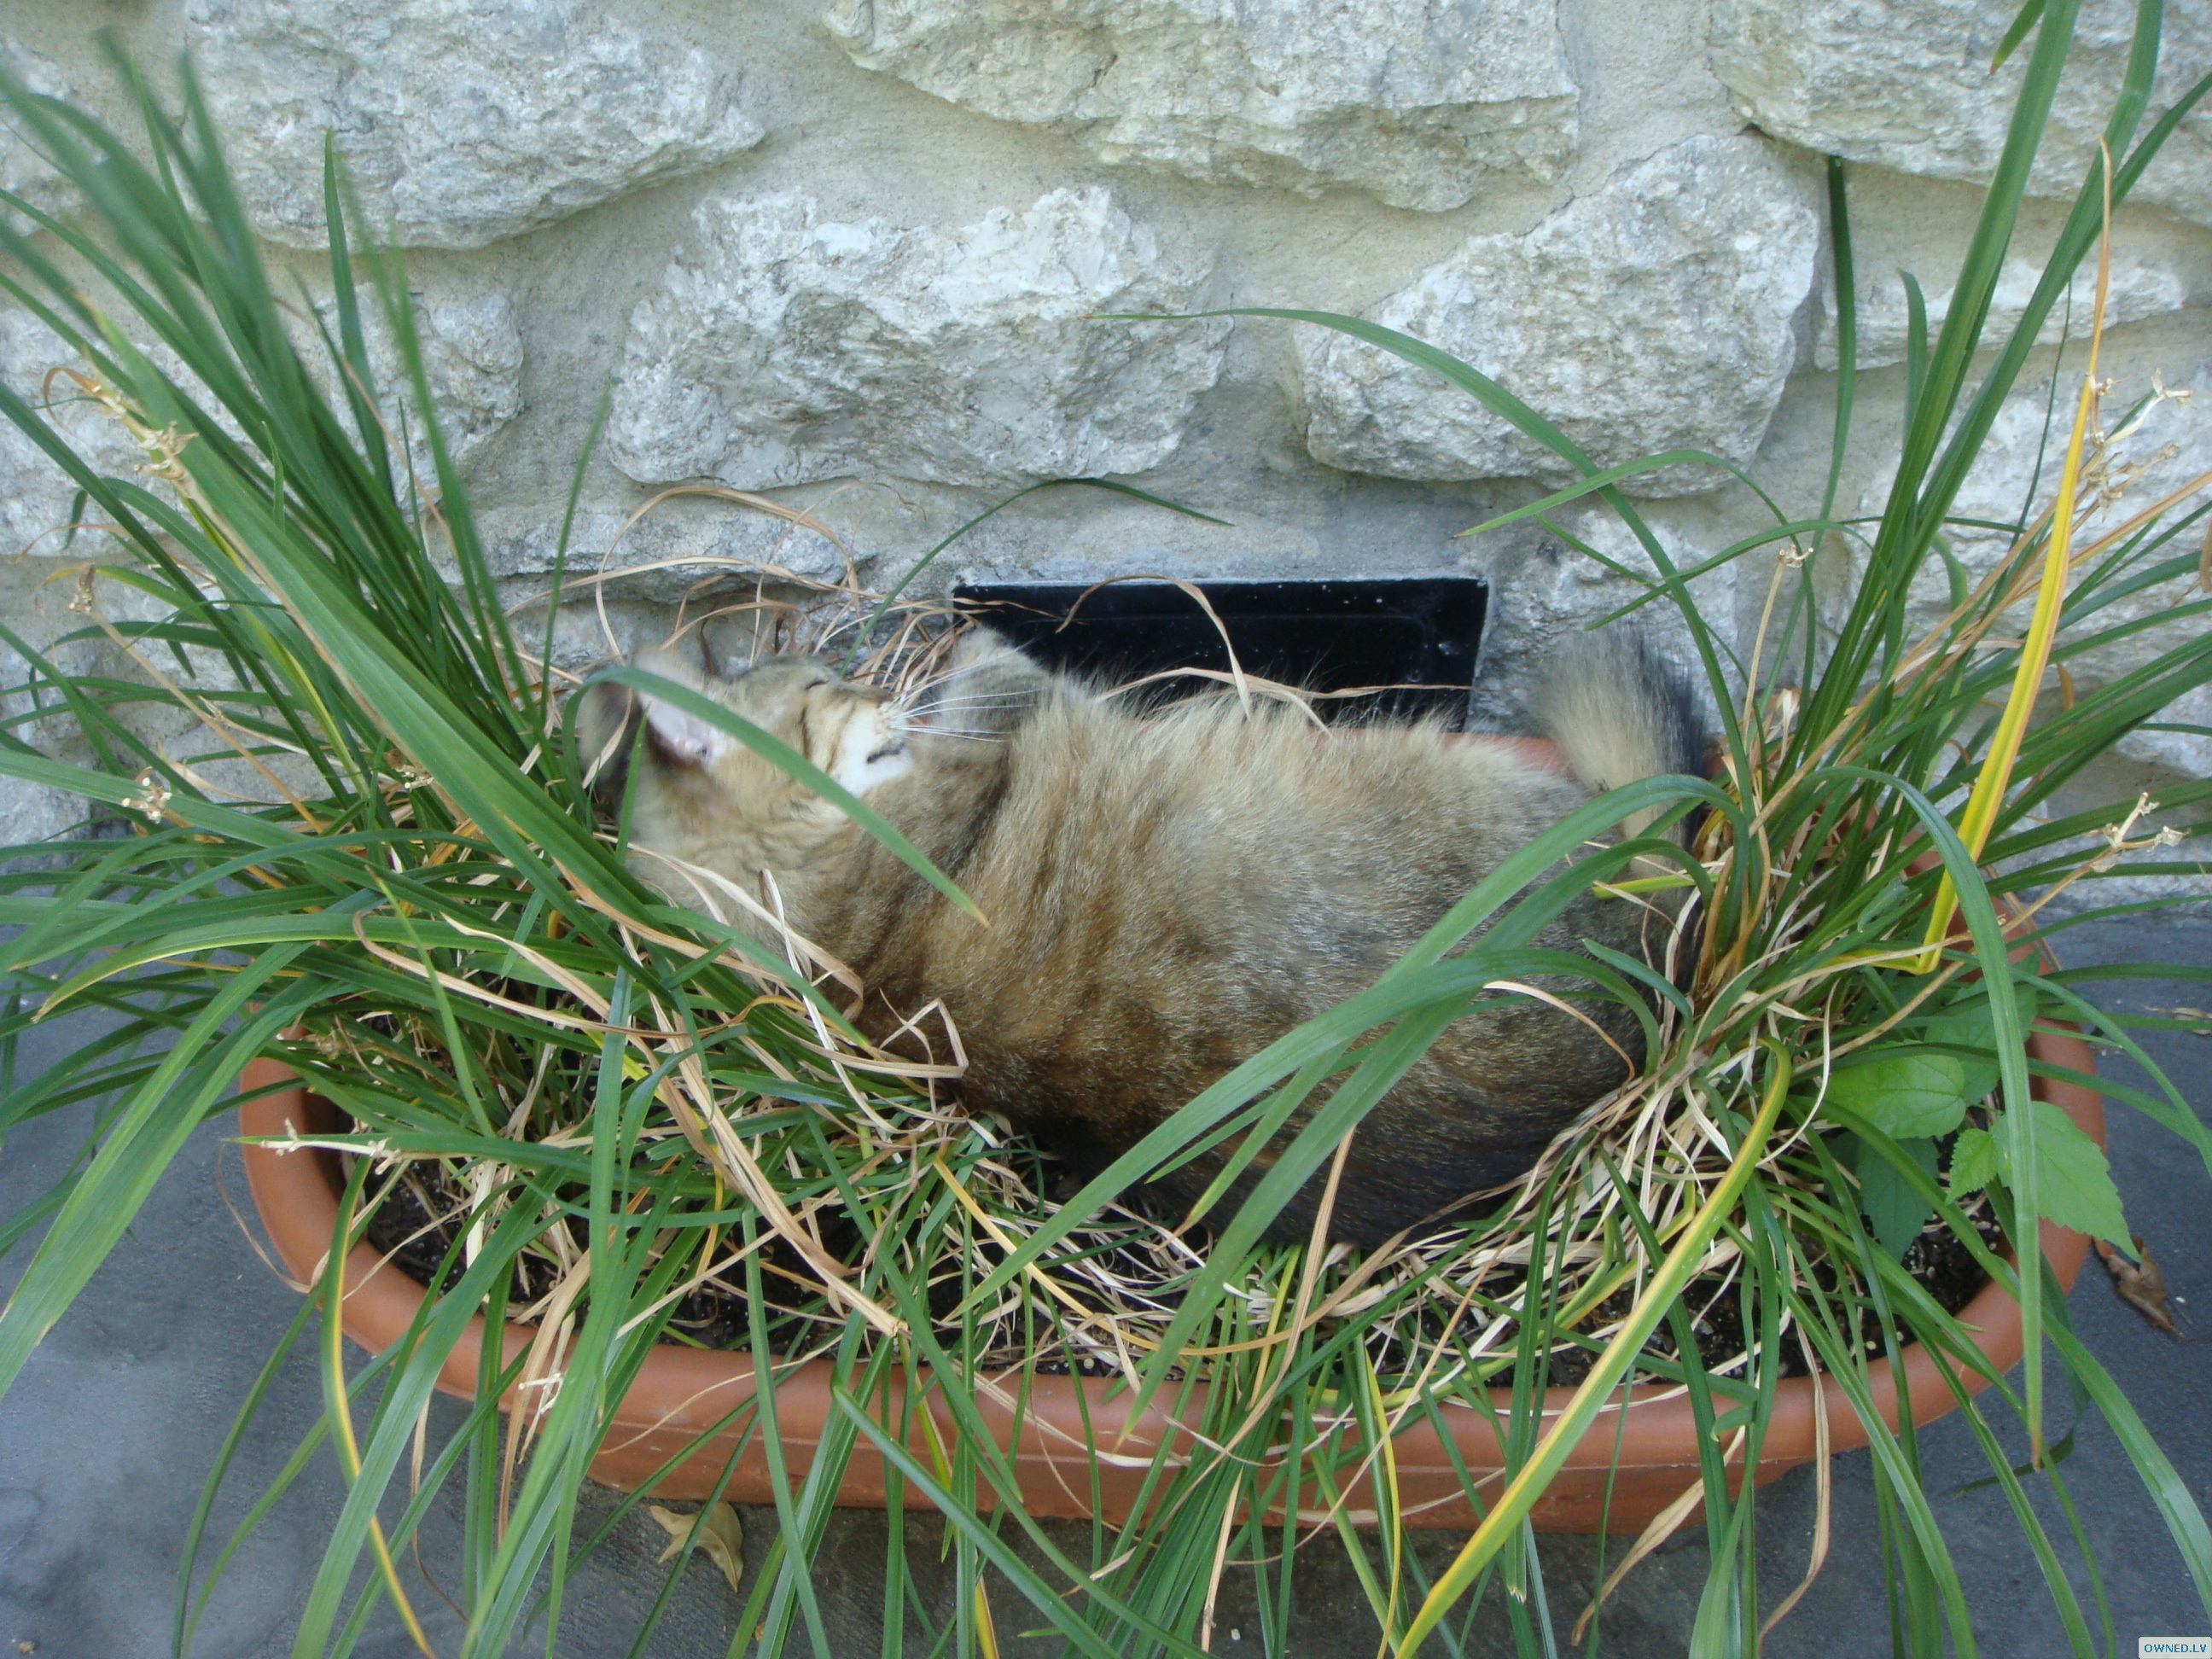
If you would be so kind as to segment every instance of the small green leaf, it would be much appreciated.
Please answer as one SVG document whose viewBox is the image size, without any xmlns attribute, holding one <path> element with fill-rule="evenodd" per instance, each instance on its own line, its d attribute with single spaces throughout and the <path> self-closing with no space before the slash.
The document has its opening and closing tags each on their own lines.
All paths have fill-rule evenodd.
<svg viewBox="0 0 2212 1659">
<path fill-rule="evenodd" d="M 1999 1069 L 1993 1045 L 1993 1030 L 1986 994 L 1978 993 L 1949 1006 L 1923 1025 L 1923 1036 L 1927 1042 L 1967 1052 L 1953 1055 L 1964 1066 L 1963 1097 L 1970 1103 L 1984 1100 L 1999 1084 Z M 2013 988 L 2021 1028 L 2026 1030 L 2036 1015 L 2038 1000 L 2033 982 L 2014 981 Z"/>
<path fill-rule="evenodd" d="M 2038 1206 L 2043 1216 L 2075 1231 L 2106 1239 L 2132 1251 L 2119 1198 L 2103 1151 L 2053 1103 L 2033 1101 Z"/>
<path fill-rule="evenodd" d="M 1987 1130 L 1969 1127 L 1960 1131 L 1954 1144 L 1947 1179 L 1947 1188 L 1954 1200 L 1982 1189 L 2000 1172 L 1996 1143 Z"/>
<path fill-rule="evenodd" d="M 1856 1150 L 1856 1173 L 1860 1179 L 1862 1207 L 1881 1246 L 1893 1258 L 1900 1260 L 1934 1212 L 1930 1204 L 1889 1160 L 1862 1145 Z M 1937 1170 L 1937 1155 L 1933 1139 L 1917 1137 L 1899 1140 L 1898 1146 L 1932 1178 Z"/>
<path fill-rule="evenodd" d="M 1964 1119 L 1966 1067 L 1960 1059 L 1914 1048 L 1893 1047 L 1874 1051 L 1873 1057 L 1860 1064 L 1835 1071 L 1828 1083 L 1828 1100 L 1857 1115 L 1871 1126 L 1899 1140 L 1941 1135 L 1956 1128 Z"/>
</svg>

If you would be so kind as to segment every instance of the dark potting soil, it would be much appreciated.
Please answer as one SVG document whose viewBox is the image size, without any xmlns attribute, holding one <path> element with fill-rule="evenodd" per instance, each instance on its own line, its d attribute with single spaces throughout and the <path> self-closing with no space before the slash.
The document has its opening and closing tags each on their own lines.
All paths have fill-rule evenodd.
<svg viewBox="0 0 2212 1659">
<path fill-rule="evenodd" d="M 1972 1252 L 1948 1231 L 1930 1226 L 1910 1244 L 1900 1263 L 1948 1314 L 1960 1313 L 1990 1281 Z M 1705 1368 L 1715 1370 L 1741 1355 L 1748 1345 L 1738 1283 L 1716 1277 L 1692 1282 L 1682 1298 L 1693 1340 Z M 1549 1382 L 1555 1386 L 1573 1386 L 1587 1376 L 1597 1356 L 1595 1350 L 1577 1347 L 1556 1350 L 1549 1358 Z M 1633 1304 L 1633 1292 L 1625 1290 L 1607 1299 L 1582 1325 L 1598 1331 L 1626 1314 Z M 1994 1253 L 2004 1248 L 2002 1234 L 1984 1203 L 1967 1212 L 1984 1245 Z M 1784 1378 L 1808 1375 L 1811 1370 L 1802 1344 L 1785 1334 L 1780 1372 Z M 1884 1345 L 1872 1313 L 1862 1310 L 1858 1322 L 1862 1351 L 1869 1356 L 1881 1356 Z M 1670 1359 L 1679 1355 L 1672 1321 L 1662 1324 L 1646 1349 Z M 1822 1289 L 1833 1291 L 1832 1276 Z"/>
<path fill-rule="evenodd" d="M 466 1270 L 463 1253 L 453 1248 L 463 1231 L 461 1221 L 450 1216 L 436 1219 L 413 1182 L 398 1183 L 371 1216 L 365 1230 L 366 1240 L 418 1283 L 449 1290 Z M 744 1293 L 709 1282 L 690 1292 L 670 1315 L 670 1334 L 675 1338 L 706 1348 L 742 1350 L 753 1345 L 748 1301 Z M 548 1267 L 526 1257 L 519 1260 L 507 1291 L 510 1316 L 553 1288 Z M 794 1250 L 778 1237 L 761 1247 L 763 1271 L 811 1283 L 811 1271 Z M 824 1243 L 839 1260 L 856 1252 L 842 1247 L 857 1245 L 857 1230 L 842 1222 L 823 1229 Z M 449 1210 L 466 1202 L 458 1192 L 438 1194 Z M 580 1224 L 570 1223 L 580 1254 L 586 1243 Z"/>
<path fill-rule="evenodd" d="M 405 1181 L 395 1184 L 368 1218 L 364 1237 L 417 1283 L 449 1290 L 466 1270 L 463 1253 L 453 1248 L 464 1229 L 455 1215 L 467 1202 L 458 1188 L 432 1192 L 443 1218 L 434 1218 L 420 1188 Z M 750 1304 L 743 1289 L 710 1281 L 690 1291 L 671 1313 L 669 1335 L 674 1340 L 712 1349 L 747 1350 L 753 1345 Z M 1072 1353 L 1055 1337 L 1046 1336 L 1047 1348 L 986 1353 L 983 1364 L 1007 1368 L 1028 1361 L 1042 1375 L 1109 1375 L 1117 1368 L 1089 1354 Z M 816 1282 L 811 1267 L 784 1240 L 774 1237 L 757 1251 L 771 1292 L 776 1285 L 810 1285 Z M 552 1288 L 550 1268 L 526 1257 L 519 1261 L 508 1289 L 509 1317 Z M 822 1242 L 836 1261 L 857 1261 L 865 1245 L 857 1227 L 841 1217 L 820 1225 Z M 927 1299 L 932 1317 L 952 1330 L 962 1295 L 958 1283 L 942 1276 L 929 1286 Z M 768 1321 L 773 1350 L 779 1352 L 811 1334 L 787 1310 L 771 1305 Z M 1121 1265 L 1132 1280 L 1150 1277 L 1150 1267 L 1132 1251 Z M 1070 1291 L 1102 1315 L 1111 1311 L 1086 1295 L 1088 1286 L 1072 1281 Z M 1041 1184 L 1048 1175 L 1048 1154 L 1038 1152 L 1034 1174 Z M 979 1243 L 978 1258 L 986 1267 L 995 1265 L 999 1251 Z M 569 1223 L 580 1252 L 586 1243 L 580 1221 Z"/>
</svg>

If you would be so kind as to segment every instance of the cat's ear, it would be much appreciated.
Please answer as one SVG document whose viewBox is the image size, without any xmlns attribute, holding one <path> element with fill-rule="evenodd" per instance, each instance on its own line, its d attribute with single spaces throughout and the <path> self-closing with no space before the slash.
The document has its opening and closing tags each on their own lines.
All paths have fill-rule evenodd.
<svg viewBox="0 0 2212 1659">
<path fill-rule="evenodd" d="M 699 767 L 717 759 L 732 747 L 733 740 L 725 732 L 697 715 L 677 708 L 649 693 L 641 693 L 647 732 L 658 752 L 675 764 Z"/>
<path fill-rule="evenodd" d="M 1001 654 L 1020 654 L 1004 635 L 987 624 L 979 623 L 972 625 L 960 635 L 947 661 L 947 668 L 955 672 L 971 667 L 986 659 Z"/>
</svg>

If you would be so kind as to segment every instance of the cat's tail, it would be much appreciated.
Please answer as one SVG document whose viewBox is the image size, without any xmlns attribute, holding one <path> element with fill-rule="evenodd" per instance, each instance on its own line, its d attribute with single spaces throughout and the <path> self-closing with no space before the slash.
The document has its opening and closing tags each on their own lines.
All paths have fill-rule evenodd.
<svg viewBox="0 0 2212 1659">
<path fill-rule="evenodd" d="M 1530 706 L 1545 733 L 1557 744 L 1575 775 L 1592 791 L 1601 793 L 1658 775 L 1704 775 L 1708 738 L 1686 677 L 1632 629 L 1616 627 L 1597 633 L 1578 635 L 1555 652 L 1539 678 Z M 1623 823 L 1626 835 L 1638 835 L 1659 813 L 1656 807 L 1631 815 Z"/>
</svg>

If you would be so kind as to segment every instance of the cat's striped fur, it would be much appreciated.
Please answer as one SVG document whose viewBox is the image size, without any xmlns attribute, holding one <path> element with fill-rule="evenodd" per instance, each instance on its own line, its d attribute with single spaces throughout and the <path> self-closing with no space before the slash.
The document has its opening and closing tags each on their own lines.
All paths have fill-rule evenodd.
<svg viewBox="0 0 2212 1659">
<path fill-rule="evenodd" d="M 976 629 L 961 641 L 946 674 L 915 708 L 840 679 L 822 659 L 772 658 L 736 678 L 710 681 L 666 660 L 653 662 L 805 754 L 880 811 L 978 903 L 988 924 L 963 914 L 829 803 L 708 723 L 605 684 L 588 694 L 580 730 L 618 788 L 623 756 L 640 757 L 631 790 L 635 868 L 678 902 L 748 926 L 731 889 L 777 914 L 866 980 L 862 1029 L 881 1039 L 934 998 L 953 1016 L 968 1057 L 964 1097 L 1035 1133 L 1085 1172 L 1101 1167 L 1202 1088 L 1293 1026 L 1367 987 L 1480 877 L 1600 787 L 1698 766 L 1700 748 L 1686 697 L 1671 674 L 1632 639 L 1592 645 L 1559 663 L 1538 707 L 1575 776 L 1509 744 L 1456 740 L 1433 726 L 1374 726 L 1321 736 L 1295 712 L 1220 696 L 1133 714 Z M 1604 1033 L 1542 1001 L 1526 998 L 1458 1020 L 1362 1122 L 1348 1154 L 1330 1231 L 1364 1246 L 1525 1171 L 1555 1133 L 1624 1078 L 1641 1029 L 1630 1010 L 1595 998 L 1579 1005 Z M 1540 935 L 1540 945 L 1573 951 L 1587 938 L 1634 954 L 1658 927 L 1628 902 L 1585 896 Z M 1206 1157 L 1156 1184 L 1188 1205 L 1220 1165 Z M 1277 1221 L 1279 1237 L 1310 1227 L 1318 1178 Z"/>
</svg>

